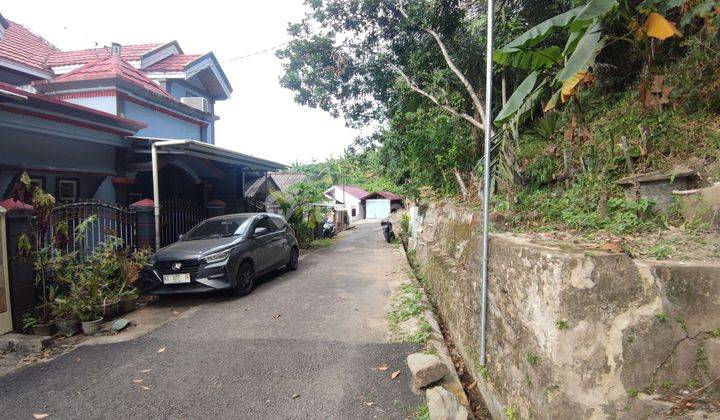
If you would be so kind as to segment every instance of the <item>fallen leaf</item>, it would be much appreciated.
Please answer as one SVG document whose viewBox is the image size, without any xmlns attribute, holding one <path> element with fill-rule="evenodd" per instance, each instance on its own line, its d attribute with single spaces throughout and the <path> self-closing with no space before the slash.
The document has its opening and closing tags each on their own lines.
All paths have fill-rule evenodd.
<svg viewBox="0 0 720 420">
<path fill-rule="evenodd" d="M 372 406 L 376 404 L 375 402 L 367 401 L 369 402 L 364 402 L 364 404 L 368 406 Z"/>
<path fill-rule="evenodd" d="M 296 399 L 300 397 L 300 395 L 296 393 L 297 394 L 293 394 L 292 397 L 292 399 Z"/>
<path fill-rule="evenodd" d="M 164 347 L 162 348 L 160 348 L 157 352 L 157 353 L 161 353 L 165 352 L 166 348 Z"/>
<path fill-rule="evenodd" d="M 395 379 L 400 373 L 399 369 L 398 371 L 395 371 L 391 373 L 391 379 Z"/>
<path fill-rule="evenodd" d="M 385 364 L 383 364 L 377 367 L 378 372 L 379 371 L 384 371 L 388 370 L 388 366 Z"/>
<path fill-rule="evenodd" d="M 49 416 L 49 414 L 48 414 L 42 413 L 44 414 L 32 414 L 33 418 L 36 419 L 43 419 Z"/>
<path fill-rule="evenodd" d="M 599 249 L 607 251 L 614 253 L 624 253 L 624 250 L 621 245 L 621 241 L 608 241 L 598 246 L 598 250 Z"/>
<path fill-rule="evenodd" d="M 143 382 L 143 379 L 134 379 L 136 380 L 132 380 L 132 382 L 138 384 Z"/>
<path fill-rule="evenodd" d="M 146 373 L 152 371 L 151 367 L 150 369 L 146 369 L 139 372 L 143 373 Z"/>
<path fill-rule="evenodd" d="M 472 382 L 470 385 L 468 385 L 467 389 L 469 390 L 473 390 L 477 385 L 477 381 Z"/>
</svg>

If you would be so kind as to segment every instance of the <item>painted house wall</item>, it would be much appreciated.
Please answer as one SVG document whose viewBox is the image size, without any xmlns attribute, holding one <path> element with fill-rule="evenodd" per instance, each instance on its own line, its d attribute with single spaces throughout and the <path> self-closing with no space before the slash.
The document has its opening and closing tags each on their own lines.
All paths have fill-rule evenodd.
<svg viewBox="0 0 720 420">
<path fill-rule="evenodd" d="M 118 115 L 117 100 L 115 96 L 106 96 L 104 97 L 76 98 L 65 99 L 65 101 L 79 105 L 95 109 L 101 111 L 116 115 Z"/>
<path fill-rule="evenodd" d="M 346 205 L 346 211 L 348 215 L 348 219 L 352 222 L 358 221 L 364 219 L 364 209 L 361 203 L 360 198 L 354 196 L 347 192 L 345 192 L 345 202 L 343 203 L 343 191 L 341 187 L 335 186 L 334 189 L 334 193 L 335 201 Z M 355 211 L 355 216 L 352 215 L 353 208 Z"/>
<path fill-rule="evenodd" d="M 30 84 L 32 81 L 37 79 L 37 77 L 34 77 L 21 73 L 8 69 L 0 67 L 0 82 L 11 84 L 17 86 Z"/>
<path fill-rule="evenodd" d="M 205 90 L 201 83 L 192 79 L 187 81 L 181 80 L 168 80 L 165 87 L 171 95 L 179 101 L 180 101 L 182 97 L 196 97 L 200 96 L 206 98 L 208 101 L 209 113 L 214 114 L 215 101 Z M 214 129 L 214 122 L 210 122 L 207 127 L 206 132 L 205 141 L 211 144 L 215 144 Z"/>
<path fill-rule="evenodd" d="M 150 109 L 130 101 L 123 100 L 124 117 L 146 123 L 149 126 L 137 132 L 136 136 L 159 137 L 163 138 L 180 139 L 201 140 L 201 126 L 172 116 L 156 110 Z"/>
<path fill-rule="evenodd" d="M 26 169 L 31 176 L 44 178 L 45 190 L 57 197 L 57 183 L 59 179 L 74 179 L 78 181 L 78 198 L 94 198 L 102 201 L 113 202 L 115 198 L 115 190 L 112 184 L 106 186 L 99 196 L 95 196 L 99 186 L 108 175 L 115 172 L 115 147 L 70 140 L 15 134 L 12 143 L 3 142 L 0 157 L 0 189 L 0 193 L 6 196 L 21 168 Z"/>
</svg>

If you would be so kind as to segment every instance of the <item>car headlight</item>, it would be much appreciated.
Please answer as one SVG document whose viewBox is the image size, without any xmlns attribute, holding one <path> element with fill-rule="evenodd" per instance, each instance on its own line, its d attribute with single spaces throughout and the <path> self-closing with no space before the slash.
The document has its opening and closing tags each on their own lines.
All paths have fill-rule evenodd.
<svg viewBox="0 0 720 420">
<path fill-rule="evenodd" d="M 212 254 L 211 254 L 203 258 L 204 262 L 209 264 L 218 262 L 223 261 L 227 259 L 230 253 L 230 249 L 225 251 L 220 252 Z"/>
</svg>

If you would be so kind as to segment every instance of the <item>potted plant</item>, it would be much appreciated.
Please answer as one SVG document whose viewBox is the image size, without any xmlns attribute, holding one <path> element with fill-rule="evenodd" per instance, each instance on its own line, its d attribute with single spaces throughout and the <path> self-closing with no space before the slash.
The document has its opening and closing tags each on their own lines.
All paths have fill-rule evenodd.
<svg viewBox="0 0 720 420">
<path fill-rule="evenodd" d="M 100 330 L 103 322 L 103 318 L 97 310 L 97 306 L 95 302 L 84 302 L 78 306 L 78 315 L 80 319 L 83 333 L 87 335 L 90 335 Z"/>
<path fill-rule="evenodd" d="M 80 329 L 80 320 L 77 314 L 77 303 L 71 293 L 69 296 L 55 298 L 52 305 L 52 312 L 56 319 L 56 323 L 58 328 L 58 332 L 63 335 L 69 337 L 77 333 Z"/>
<path fill-rule="evenodd" d="M 138 289 L 134 287 L 130 287 L 130 288 L 122 292 L 120 296 L 119 307 L 120 313 L 126 313 L 134 311 L 136 307 L 139 294 Z"/>
<path fill-rule="evenodd" d="M 54 332 L 55 326 L 55 322 L 42 322 L 36 317 L 30 313 L 26 313 L 22 319 L 22 327 L 24 331 L 32 330 L 32 334 L 40 336 L 52 336 Z"/>
</svg>

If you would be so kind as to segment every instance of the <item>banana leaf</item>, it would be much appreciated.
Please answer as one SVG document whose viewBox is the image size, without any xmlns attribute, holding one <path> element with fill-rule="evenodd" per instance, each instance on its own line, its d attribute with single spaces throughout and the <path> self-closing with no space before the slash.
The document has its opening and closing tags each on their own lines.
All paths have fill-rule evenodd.
<svg viewBox="0 0 720 420">
<path fill-rule="evenodd" d="M 576 47 L 563 69 L 557 75 L 556 80 L 561 83 L 566 81 L 573 77 L 578 73 L 582 71 L 587 71 L 594 62 L 598 54 L 603 47 L 605 41 L 602 35 L 601 24 L 597 21 L 583 36 L 578 42 Z"/>
<path fill-rule="evenodd" d="M 515 90 L 503 107 L 502 109 L 495 119 L 495 124 L 502 124 L 511 118 L 523 104 L 528 96 L 533 92 L 538 77 L 538 73 L 536 70 L 526 78 L 521 83 Z"/>
</svg>

